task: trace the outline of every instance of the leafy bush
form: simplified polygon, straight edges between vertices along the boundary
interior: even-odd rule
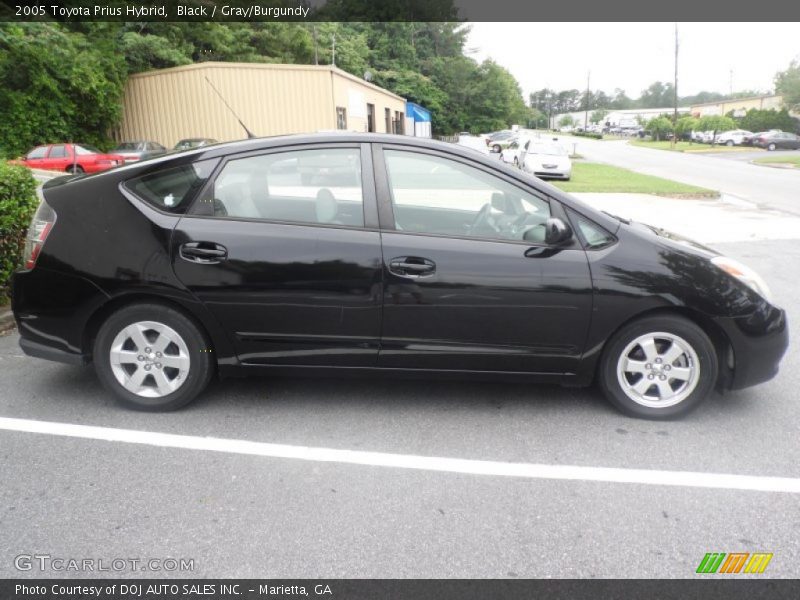
[[[772,129],[778,129],[791,132],[800,129],[797,119],[791,117],[786,109],[778,111],[773,109],[769,110],[750,109],[739,121],[739,126],[743,129],[755,132],[766,131]]]
[[[19,267],[24,247],[25,236],[32,217],[38,205],[38,200],[35,192],[36,183],[30,171],[24,167],[10,165],[0,161],[0,304],[4,303],[5,298],[8,294],[11,274]]]
[[[667,139],[669,134],[673,132],[673,124],[667,117],[662,116],[651,119],[646,125],[646,129],[650,134],[654,140],[659,141],[662,139]]]
[[[571,135],[582,137],[585,137],[593,139],[602,139],[603,135],[600,133],[590,132],[586,132],[582,131],[580,132],[571,132]]]

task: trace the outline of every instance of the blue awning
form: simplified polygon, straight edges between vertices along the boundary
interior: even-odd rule
[[[431,122],[431,115],[429,111],[423,107],[415,103],[411,102],[407,102],[406,111],[407,116],[412,118],[416,122]]]

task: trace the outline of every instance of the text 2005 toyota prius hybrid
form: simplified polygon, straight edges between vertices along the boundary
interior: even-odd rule
[[[687,413],[715,388],[722,390],[756,385],[773,377],[788,343],[785,312],[773,304],[767,286],[753,270],[708,248],[648,226],[604,215],[532,176],[455,145],[403,137],[363,134],[323,134],[250,140],[209,146],[121,167],[102,174],[56,179],[46,184],[28,238],[24,269],[14,275],[13,307],[26,354],[76,364],[93,363],[100,379],[128,407],[151,410],[175,409],[196,398],[212,377],[257,373],[331,374],[336,372],[440,375],[587,385],[595,381],[615,407],[636,417],[669,418]]]

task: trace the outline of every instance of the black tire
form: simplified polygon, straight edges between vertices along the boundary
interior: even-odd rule
[[[598,382],[607,399],[622,412],[629,416],[646,419],[658,420],[679,418],[696,408],[713,390],[718,375],[718,358],[712,342],[700,327],[688,319],[675,315],[661,315],[638,319],[624,326],[610,338],[606,344],[600,363]],[[624,353],[629,356],[625,349],[636,340],[651,333],[662,333],[675,336],[690,346],[696,355],[699,369],[693,390],[675,404],[655,407],[646,405],[631,398],[623,389],[617,370],[618,363]],[[680,381],[668,380],[668,385],[675,386],[680,390]],[[674,360],[671,369],[681,368],[682,364],[674,365]],[[654,381],[652,391],[659,382]],[[683,355],[678,361],[687,360]],[[638,375],[632,375],[635,382]],[[663,363],[657,367],[664,369]],[[647,361],[646,357],[638,360]],[[646,376],[642,373],[641,380]]]
[[[768,143],[767,150],[770,151],[775,151],[777,147],[775,143],[770,143],[769,145]]]
[[[730,147],[734,146],[734,142],[733,140],[729,140],[726,142],[726,146]]]
[[[157,303],[141,303],[124,307],[112,314],[101,326],[95,341],[93,352],[93,360],[97,374],[103,385],[116,396],[117,400],[125,407],[145,411],[169,411],[181,408],[196,398],[208,384],[214,371],[213,354],[205,335],[194,322],[176,309]],[[111,364],[111,347],[116,337],[129,325],[145,321],[154,322],[166,326],[178,334],[185,346],[189,359],[188,373],[174,369],[178,377],[183,374],[183,380],[173,392],[156,397],[146,397],[128,390],[117,378]],[[163,370],[165,374],[169,370],[166,366]]]
[[[65,170],[69,173],[76,174],[80,174],[84,173],[84,169],[79,165],[71,165]]]
[[[496,143],[493,147],[493,152],[496,153],[500,153],[502,150],[501,146],[497,144]]]

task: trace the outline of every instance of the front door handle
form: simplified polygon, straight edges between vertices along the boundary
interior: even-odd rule
[[[399,257],[392,259],[389,263],[389,271],[396,275],[407,277],[416,278],[429,276],[434,274],[436,269],[435,263],[429,259],[417,257]]]
[[[227,259],[227,249],[222,245],[212,242],[188,242],[181,245],[179,251],[180,257],[187,261],[202,264],[217,264]]]

